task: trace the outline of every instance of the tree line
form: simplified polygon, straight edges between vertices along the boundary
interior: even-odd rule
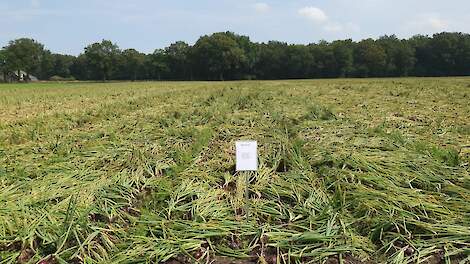
[[[22,71],[29,75],[33,75],[42,80],[66,80],[70,79],[85,80],[199,80],[277,79],[360,77],[438,76],[459,76],[470,75],[470,34],[445,32],[427,36],[419,35],[406,39],[399,39],[394,35],[381,37],[377,39],[325,41],[304,45],[273,41],[262,43],[252,42],[249,37],[229,32],[220,32],[200,37],[193,46],[180,40],[163,49],[156,49],[152,54],[145,54],[133,49],[122,50],[113,42],[106,40],[88,45],[79,56],[56,54],[46,49],[44,45],[32,39],[24,38],[11,41],[0,52],[0,72],[6,81],[8,74]]]

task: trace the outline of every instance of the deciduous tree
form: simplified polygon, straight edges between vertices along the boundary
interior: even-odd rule
[[[121,64],[125,79],[129,79],[133,81],[137,80],[137,77],[138,79],[140,73],[143,72],[143,69],[145,61],[145,54],[139,52],[134,49],[127,49],[122,52],[121,56],[122,60]]]
[[[244,51],[232,37],[231,33],[216,33],[209,36],[203,36],[198,40],[193,48],[192,56],[195,64],[202,76],[207,76],[207,79],[216,79],[223,80],[227,78],[233,77],[235,72],[243,67],[247,61],[246,55]]]
[[[117,57],[120,53],[119,47],[115,44],[108,40],[104,40],[100,43],[94,43],[86,47],[84,55],[87,61],[88,66],[97,72],[100,78],[104,81],[109,80],[111,75],[116,68]]]
[[[8,42],[10,43],[5,48],[5,52],[6,62],[7,68],[16,72],[18,77],[20,76],[20,71],[26,72],[26,77],[25,81],[28,81],[30,74],[35,74],[39,71],[41,62],[44,58],[45,52],[43,44],[39,43],[33,39],[25,38],[22,38]]]
[[[173,43],[165,49],[165,53],[167,57],[167,61],[170,72],[170,78],[178,80],[185,80],[192,79],[191,68],[191,64],[189,60],[189,55],[191,47],[187,43],[182,41],[177,42]]]
[[[357,42],[354,52],[355,69],[357,76],[362,77],[377,77],[383,75],[385,68],[387,56],[384,49],[372,39],[361,40],[358,44]]]

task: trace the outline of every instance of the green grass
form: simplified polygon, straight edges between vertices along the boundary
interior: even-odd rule
[[[0,85],[0,263],[211,263],[318,263],[336,261],[343,263],[467,263],[470,259],[470,137],[468,131],[470,120],[470,79],[466,78],[406,79],[388,79],[240,82],[45,83]],[[260,169],[255,173],[234,173],[235,140],[252,139],[259,141]]]

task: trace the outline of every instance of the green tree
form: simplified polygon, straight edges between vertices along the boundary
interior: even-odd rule
[[[337,76],[337,65],[334,51],[332,48],[331,44],[325,41],[321,41],[315,45],[310,45],[311,52],[313,53],[317,63],[316,63],[314,72],[314,76],[322,78],[327,78],[325,77],[331,78]]]
[[[253,71],[258,58],[257,55],[256,45],[252,42],[248,36],[239,35],[232,32],[225,32],[225,34],[237,42],[239,48],[243,49],[244,55],[244,61],[237,70],[236,74],[233,77],[237,79],[251,79],[255,77]]]
[[[79,56],[73,59],[73,61],[70,66],[70,74],[79,80],[87,80],[91,79],[91,75],[86,56],[84,54],[80,54]]]
[[[67,77],[72,77],[71,71],[71,67],[73,64],[76,58],[73,56],[69,55],[57,54],[53,54],[53,75],[56,75],[62,77],[69,78]]]
[[[151,54],[147,56],[145,64],[149,72],[149,76],[153,79],[156,79],[160,80],[168,74],[170,70],[168,66],[167,57],[165,51],[161,49],[157,49]]]
[[[53,74],[54,76],[54,59],[52,54],[49,50],[45,50],[37,70],[35,74],[39,79],[45,80],[49,79]]]
[[[284,67],[286,76],[286,78],[291,79],[308,78],[312,71],[315,64],[315,60],[312,54],[307,46],[303,45],[289,45],[286,49],[286,54],[285,52],[286,59],[284,63]]]
[[[414,68],[412,74],[416,76],[428,76],[432,74],[431,72],[434,72],[433,68],[430,63],[431,55],[431,51],[429,45],[431,38],[427,36],[421,35],[416,35],[406,41],[406,42],[414,51],[414,57],[415,63]]]
[[[457,75],[466,75],[470,74],[469,66],[470,62],[470,37],[468,34],[458,33],[449,33],[445,32],[443,33],[435,34],[429,42],[427,47],[429,59],[426,63],[434,69],[432,75],[442,76]]]
[[[75,59],[74,56],[58,54],[51,53],[50,51],[46,50],[41,61],[37,75],[40,79],[47,80],[53,76],[66,77],[71,77],[70,69]]]
[[[53,76],[57,76],[65,78],[67,77],[71,77],[71,73],[70,69],[75,59],[74,56],[58,54],[51,53],[51,52],[46,50],[40,65],[38,76],[41,79],[48,80]]]
[[[39,43],[32,39],[26,38],[21,38],[9,42],[8,46],[5,47],[5,52],[6,62],[7,68],[17,72],[17,76],[20,76],[20,71],[26,72],[26,77],[25,81],[29,81],[29,74],[37,74],[40,68],[41,61],[43,60],[45,52],[43,45]]]
[[[354,59],[355,65],[356,75],[360,77],[372,77],[381,76],[384,72],[385,69],[387,56],[383,48],[372,39],[361,40],[358,44],[357,42],[354,52]]]
[[[126,73],[125,79],[130,79],[133,81],[137,80],[139,74],[143,69],[143,68],[145,61],[145,54],[139,52],[134,49],[127,49],[122,52],[121,56],[123,60],[122,64],[124,72]]]
[[[408,76],[413,69],[415,64],[415,52],[413,48],[406,41],[398,39],[394,34],[390,36],[384,36],[378,39],[377,43],[382,46],[386,54],[385,75],[390,76]]]
[[[254,73],[256,74],[257,78],[264,79],[273,79],[286,78],[286,68],[285,64],[287,60],[287,43],[276,41],[269,41],[271,42],[258,44],[256,48],[257,58],[254,69]]]
[[[108,40],[104,40],[100,43],[94,43],[86,47],[84,54],[87,60],[88,65],[95,71],[98,73],[101,80],[105,81],[110,79],[113,73],[116,68],[117,59],[120,53],[119,47],[115,44]]]
[[[3,80],[5,82],[9,81],[7,79],[7,77],[8,71],[6,59],[6,52],[4,49],[0,49],[0,73],[2,78],[0,79]]]
[[[192,78],[192,77],[189,59],[190,50],[190,46],[186,43],[182,41],[177,41],[179,42],[172,43],[169,47],[165,48],[165,53],[167,57],[168,66],[170,70],[170,79],[187,80]]]
[[[353,73],[354,69],[353,64],[354,66],[353,53],[353,41],[350,39],[346,40],[335,41],[331,43],[332,52],[333,52],[335,59],[336,68],[335,77],[345,77],[349,76]]]
[[[216,33],[209,36],[203,36],[197,41],[192,50],[192,58],[201,76],[207,76],[207,79],[216,79],[223,80],[227,78],[227,77],[232,78],[236,75],[239,70],[244,68],[247,62],[247,58],[244,50],[239,45],[236,40],[232,38],[232,33],[225,32],[223,33]]]

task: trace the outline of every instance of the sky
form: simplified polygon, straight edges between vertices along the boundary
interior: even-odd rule
[[[322,40],[377,38],[381,36],[394,34],[401,38],[407,38],[417,34],[431,34],[444,31],[456,31],[470,33],[470,1],[466,0],[279,0],[172,0],[166,1],[152,0],[0,0],[0,46],[5,46],[10,40],[22,37],[32,38],[42,43],[53,52],[77,55],[89,44],[106,39],[113,40],[121,49],[134,48],[142,52],[150,53],[159,48],[163,48],[176,41],[182,40],[192,44],[202,35],[223,31],[230,31],[250,37],[252,41],[262,42],[277,40],[292,43],[313,43]]]

